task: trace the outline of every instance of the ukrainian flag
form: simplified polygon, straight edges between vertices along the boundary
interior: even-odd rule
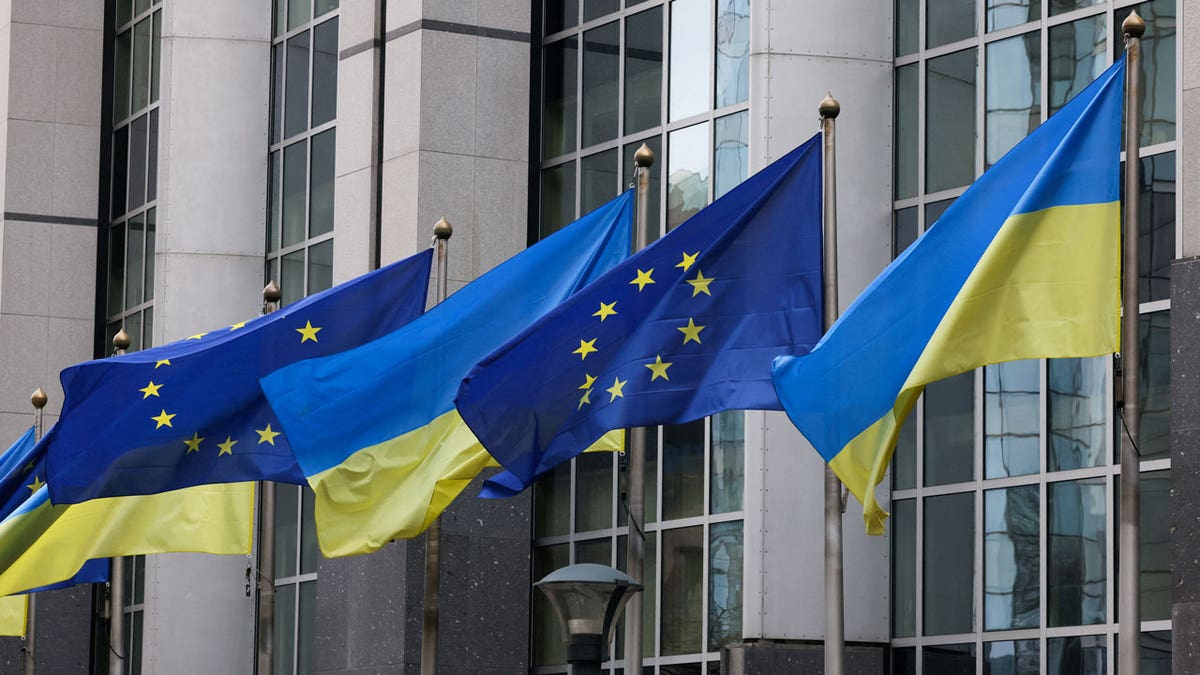
[[[260,379],[261,388],[291,441],[296,458],[316,495],[314,511],[321,551],[328,557],[372,552],[393,539],[414,537],[425,529],[492,459],[462,420],[453,403],[460,382],[473,365],[567,298],[629,256],[632,224],[632,190],[492,269],[409,324],[366,345],[332,356],[298,362]]]
[[[873,490],[883,479],[902,423],[928,383],[992,363],[1031,358],[1089,357],[1112,353],[1119,347],[1119,161],[1125,61],[1123,57],[1073,100],[1020,143],[959,198],[940,220],[870,285],[807,356],[776,358],[772,375],[782,403],[792,421],[863,504],[868,533],[882,534],[886,514],[876,503]]]

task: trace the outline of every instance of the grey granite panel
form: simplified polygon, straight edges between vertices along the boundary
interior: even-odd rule
[[[722,655],[721,672],[726,675],[774,675],[780,673],[803,673],[817,675],[823,673],[823,649],[821,643],[798,643],[756,642],[733,645],[725,649]],[[849,675],[877,675],[886,672],[886,645],[847,645],[845,653],[845,672]]]
[[[406,558],[409,546],[406,542],[395,542],[372,554],[354,558],[348,583],[349,631],[347,646],[349,654],[348,665],[352,668],[398,665],[403,662],[403,642],[411,625],[407,620],[406,589],[413,581],[407,571]]]
[[[322,558],[318,558],[318,581],[316,587],[316,615],[322,617],[321,621],[315,622],[313,645],[315,657],[314,668],[318,673],[345,672],[349,662],[346,648],[348,643],[350,607],[348,585],[351,569],[357,562],[357,558]]]
[[[1172,264],[1172,308],[1171,345],[1172,349],[1171,372],[1172,429],[1187,428],[1200,428],[1200,258],[1179,259]]]
[[[1172,613],[1172,655],[1173,671],[1176,675],[1193,674],[1199,672],[1200,664],[1200,603],[1175,604]]]
[[[22,649],[24,642],[21,638],[15,637],[0,637],[0,672],[5,673],[20,673],[22,669],[23,658]]]
[[[36,607],[37,625],[36,658],[38,675],[63,675],[88,672],[90,655],[92,585],[86,584],[71,588],[37,594]]]
[[[532,536],[531,521],[532,491],[528,490],[514,497],[502,499],[481,499],[477,497],[486,478],[498,472],[490,468],[469,485],[443,515],[443,533],[462,534],[493,538],[513,539],[526,542],[527,548]]]
[[[1176,429],[1171,431],[1172,483],[1171,497],[1172,553],[1172,565],[1175,583],[1172,599],[1175,604],[1200,602],[1200,491],[1195,490],[1196,478],[1200,473],[1200,429]]]

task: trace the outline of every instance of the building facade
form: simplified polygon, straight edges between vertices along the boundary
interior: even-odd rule
[[[266,281],[279,282],[285,304],[427,247],[439,217],[450,221],[450,292],[615,195],[632,180],[633,154],[643,142],[651,148],[651,237],[661,235],[818,130],[817,104],[829,90],[838,98],[839,294],[843,308],[998,158],[1121,55],[1120,21],[1135,7],[1147,21],[1141,139],[1141,556],[1143,673],[1200,672],[1199,522],[1190,509],[1200,441],[1200,125],[1200,3],[1195,0],[844,0],[211,0],[12,0],[0,7],[0,119],[3,210],[0,244],[0,443],[12,442],[32,421],[29,393],[46,388],[51,422],[62,403],[56,373],[74,362],[110,355],[112,337],[123,327],[138,350],[255,316]],[[848,673],[1116,673],[1120,417],[1113,408],[1113,358],[1024,361],[989,367],[930,386],[905,427],[884,497],[892,515],[886,537],[867,537],[854,499],[844,515]],[[643,625],[644,672],[662,674],[820,672],[824,631],[822,463],[782,413],[746,410],[652,431],[647,469]],[[172,554],[125,559],[123,667],[127,673],[255,672],[256,583],[275,586],[275,673],[416,673],[420,663],[424,540],[398,541],[371,555],[327,560],[318,555],[308,488],[279,486],[272,569],[260,569],[255,557]],[[565,652],[555,618],[531,583],[567,563],[626,564],[626,464],[621,455],[588,455],[560,467],[526,494],[507,500],[477,500],[471,488],[443,516],[440,673],[566,673]],[[96,585],[38,594],[36,655],[41,673],[108,672],[107,587]],[[0,637],[0,672],[19,672],[22,640]],[[605,669],[624,673],[622,626]]]

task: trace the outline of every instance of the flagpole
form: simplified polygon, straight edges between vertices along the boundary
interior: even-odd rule
[[[627,538],[626,573],[637,583],[643,583],[643,571],[645,552],[644,526],[645,522],[645,466],[648,428],[644,427],[630,428],[628,453],[627,514],[629,525]],[[644,142],[635,153],[635,226],[633,248],[635,253],[649,244],[649,200],[650,168],[656,159],[653,152]],[[641,673],[643,658],[642,640],[643,626],[643,594],[635,593],[628,602],[625,612],[625,649],[624,653],[625,673]]]
[[[437,675],[440,600],[440,561],[441,529],[439,516],[433,520],[426,531],[425,568],[421,665],[421,675]],[[436,300],[438,304],[444,302],[447,296],[448,276],[448,241],[454,232],[451,224],[443,217],[435,224],[434,233],[436,252]]]
[[[23,648],[23,672],[27,675],[33,675],[35,671],[36,613],[35,615],[36,593],[29,593],[27,601],[27,611],[25,644]],[[31,403],[35,410],[34,416],[35,424],[35,441],[40,440],[44,433],[44,410],[49,398],[42,388],[38,387],[31,396]]]
[[[124,628],[123,624],[124,606],[123,590],[124,586],[124,569],[122,557],[113,557],[110,561],[109,602],[108,608],[109,620],[109,674],[118,675],[124,672],[123,666],[124,658]],[[122,327],[113,338],[114,356],[120,356],[125,354],[131,343],[130,337]]]
[[[1122,309],[1122,330],[1120,359],[1121,383],[1118,405],[1128,442],[1121,445],[1120,547],[1118,668],[1122,675],[1137,675],[1140,671],[1140,487],[1140,467],[1138,446],[1140,429],[1139,373],[1140,355],[1139,331],[1138,262],[1138,220],[1140,180],[1139,138],[1140,124],[1140,40],[1146,25],[1136,11],[1131,11],[1122,23],[1127,57],[1125,80],[1125,165]]]
[[[260,506],[259,521],[258,571],[257,582],[258,589],[257,606],[258,623],[257,630],[257,672],[261,675],[269,675],[274,672],[273,663],[273,646],[275,602],[274,570],[275,560],[275,544],[274,539],[276,508],[276,487],[274,481],[259,481]],[[263,316],[278,310],[281,297],[281,288],[272,279],[263,290]]]
[[[841,675],[844,671],[844,615],[843,514],[842,483],[827,464],[824,469],[825,577],[825,618],[824,671],[825,675]],[[840,112],[840,103],[829,94],[819,104],[823,135],[824,166],[823,175],[823,326],[826,333],[838,318],[838,282],[837,249],[835,135],[835,120]]]

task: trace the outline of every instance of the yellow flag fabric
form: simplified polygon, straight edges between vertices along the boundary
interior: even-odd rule
[[[28,595],[17,595],[16,596],[0,597],[0,636],[24,636],[26,631],[26,624],[28,612]]]

